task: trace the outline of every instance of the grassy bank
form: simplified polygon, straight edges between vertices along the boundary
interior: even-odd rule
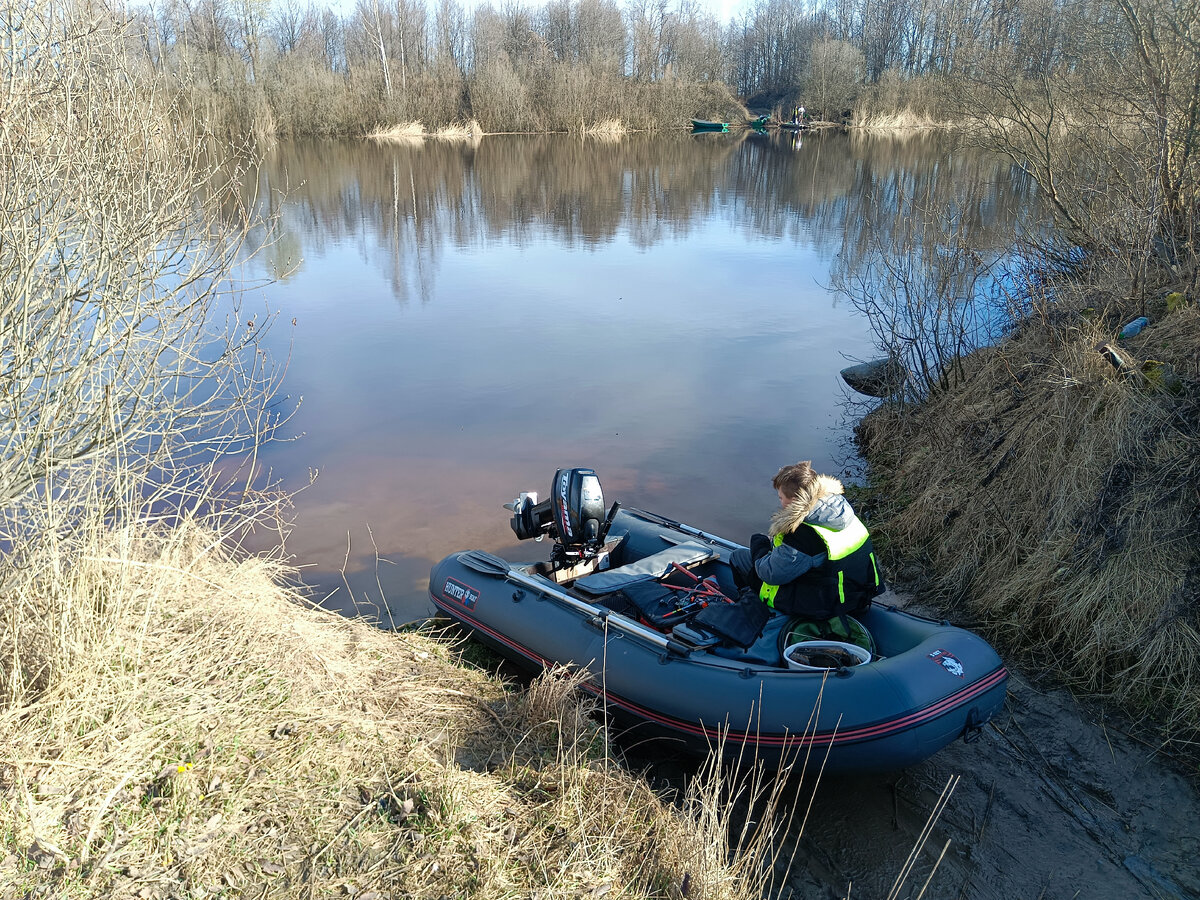
[[[41,630],[41,663],[60,673],[3,710],[0,724],[0,896],[141,897],[191,896],[320,897],[761,897],[766,846],[751,838],[737,857],[730,854],[725,786],[710,778],[679,806],[669,804],[609,759],[600,727],[577,698],[573,677],[548,677],[519,693],[458,661],[450,644],[417,634],[389,633],[309,607],[287,585],[293,573],[267,558],[231,558],[203,529],[187,527],[167,532],[94,530],[62,545],[57,559],[30,560],[37,575],[5,598],[5,664]],[[13,596],[44,598],[20,619]],[[69,657],[69,666],[54,665],[51,654]]]
[[[1029,319],[1009,340],[965,358],[960,382],[915,407],[886,404],[866,417],[857,434],[871,469],[870,504],[874,529],[895,571],[921,577],[921,591],[976,621],[1029,671],[1062,677],[1085,693],[1106,698],[1155,729],[1168,748],[1193,753],[1200,747],[1200,495],[1200,310],[1177,292],[1168,304],[1165,289],[1142,307],[1115,293],[1064,285],[1051,312]],[[1123,323],[1144,312],[1152,324],[1133,338],[1116,337]]]

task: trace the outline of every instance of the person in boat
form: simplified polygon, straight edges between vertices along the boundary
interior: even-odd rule
[[[778,613],[818,622],[833,620],[867,609],[872,599],[884,590],[870,535],[845,497],[841,481],[815,472],[808,460],[782,467],[772,480],[781,505],[772,517],[767,534],[753,534],[749,548],[735,549],[730,560],[737,587],[757,590],[759,599]]]

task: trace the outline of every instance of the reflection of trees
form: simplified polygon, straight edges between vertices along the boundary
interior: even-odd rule
[[[772,167],[751,159],[744,160],[746,182],[757,179],[750,204],[756,232],[787,236],[790,229],[801,229],[815,245],[839,259],[839,265],[853,267],[869,246],[896,234],[909,201],[916,198],[926,206],[941,207],[952,201],[966,184],[977,190],[981,201],[964,223],[977,247],[996,250],[1011,246],[1020,217],[1029,210],[1032,196],[1028,183],[1007,160],[962,149],[953,139],[935,135],[903,138],[833,135],[806,139],[801,151],[790,150],[785,142],[763,149],[774,155],[804,157],[800,165]]]
[[[952,139],[936,136],[902,139],[815,134],[796,149],[786,134],[766,136],[712,135],[628,139],[615,144],[560,136],[491,137],[474,146],[430,141],[408,145],[296,143],[281,146],[262,166],[258,188],[261,203],[277,203],[280,191],[289,197],[282,209],[282,226],[304,255],[322,254],[331,243],[358,243],[362,252],[385,267],[398,297],[428,297],[446,244],[461,247],[546,240],[572,248],[608,244],[623,237],[642,249],[684,235],[716,214],[750,235],[811,243],[849,272],[883,243],[904,237],[898,226],[911,200],[933,210],[950,203],[969,184],[978,198],[962,215],[961,227],[970,231],[974,247],[999,252],[1010,244],[1032,192],[1006,161],[956,146]]]
[[[866,179],[853,187],[854,213],[842,221],[841,251],[831,273],[833,285],[868,316],[880,345],[915,377],[909,386],[917,394],[952,383],[959,374],[959,362],[966,353],[997,338],[996,329],[1006,324],[987,300],[1019,242],[1034,226],[1028,221],[1037,215],[1030,179],[1001,157],[955,151],[934,154],[912,145],[889,143],[904,160],[886,169],[882,177]],[[876,155],[869,149],[862,158]]]

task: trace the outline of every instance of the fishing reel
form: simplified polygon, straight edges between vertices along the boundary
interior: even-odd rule
[[[572,564],[596,556],[603,547],[606,536],[619,507],[619,503],[614,503],[606,515],[601,485],[594,470],[587,468],[558,469],[554,477],[549,499],[539,502],[537,492],[523,492],[505,507],[514,513],[509,524],[519,540],[533,539],[540,542],[547,534],[555,541],[550,560],[557,566]]]

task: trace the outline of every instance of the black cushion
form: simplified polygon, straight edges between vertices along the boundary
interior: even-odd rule
[[[771,615],[771,610],[758,597],[756,592],[750,589],[743,589],[733,603],[710,603],[694,616],[691,623],[721,636],[728,643],[745,649],[761,636],[763,628]]]

